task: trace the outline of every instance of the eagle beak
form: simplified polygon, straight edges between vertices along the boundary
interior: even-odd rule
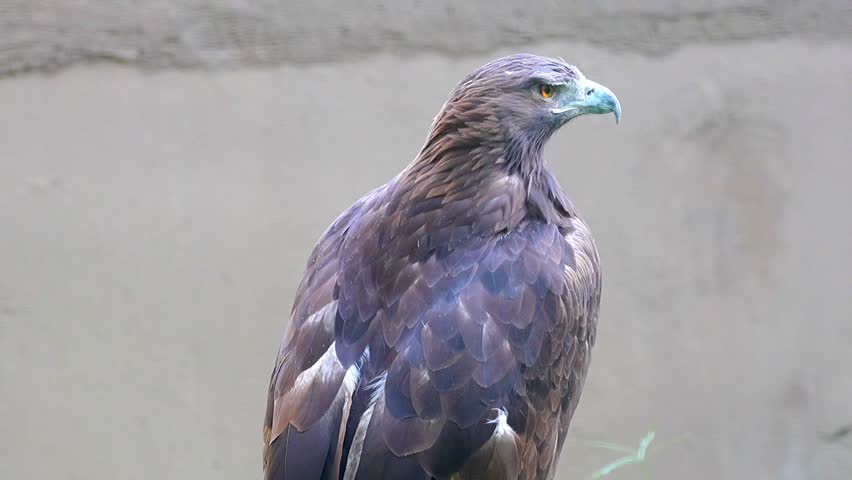
[[[613,113],[618,124],[621,117],[621,109],[619,101],[612,91],[606,87],[588,79],[584,79],[578,82],[576,91],[579,98],[571,100],[565,107],[551,110],[555,113],[575,112],[579,115],[588,114],[600,114]]]
[[[580,84],[581,89],[579,93],[584,97],[577,105],[582,113],[599,114],[613,113],[617,124],[619,123],[621,116],[621,109],[619,101],[612,91],[606,87],[590,80],[585,80]]]

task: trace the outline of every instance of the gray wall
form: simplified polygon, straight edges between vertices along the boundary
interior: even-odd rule
[[[107,1],[0,1],[0,138],[0,478],[125,479],[223,479],[259,477],[260,431],[268,373],[309,248],[334,216],[364,192],[386,181],[412,158],[444,97],[462,75],[494,56],[522,50],[562,56],[617,92],[625,110],[620,127],[609,118],[584,118],[568,126],[550,143],[546,157],[596,233],[605,269],[604,304],[592,370],[561,464],[559,479],[583,479],[622,454],[589,446],[595,439],[634,446],[649,429],[658,433],[645,464],[616,471],[617,479],[852,479],[852,438],[834,432],[852,423],[852,194],[852,52],[850,3],[723,1],[676,9],[676,2],[554,2],[544,6],[413,6],[415,15],[391,2],[338,9],[330,1],[298,8],[273,2],[152,1],[133,8]]]

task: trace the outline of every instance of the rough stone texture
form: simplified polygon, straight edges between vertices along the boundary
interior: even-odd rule
[[[454,83],[466,72],[502,51],[453,60],[430,53],[403,60],[385,54],[350,62],[217,72],[147,72],[115,66],[76,68],[52,76],[26,75],[0,82],[0,479],[226,479],[259,477],[262,414],[269,369],[308,252],[319,233],[348,203],[402,169],[420,147],[428,124]],[[599,242],[605,274],[603,309],[593,367],[565,452],[559,479],[582,479],[622,454],[590,447],[591,439],[635,445],[647,430],[655,430],[662,449],[651,448],[648,463],[619,470],[614,479],[720,479],[847,480],[852,469],[852,439],[828,435],[852,421],[852,248],[852,160],[852,43],[787,40],[722,46],[690,46],[662,58],[612,52],[571,43],[527,44],[525,50],[565,56],[618,94],[625,109],[620,127],[609,117],[583,118],[565,128],[547,149],[547,157],[592,226]]]
[[[713,0],[697,2],[670,0],[568,0],[535,2],[423,0],[303,1],[269,0],[155,0],[135,1],[95,0],[0,0],[0,76],[34,70],[48,70],[83,62],[118,62],[150,67],[231,67],[243,65],[275,65],[285,62],[312,62],[348,59],[368,53],[391,52],[401,55],[429,51],[450,55],[491,52],[495,48],[556,39],[584,42],[614,50],[658,54],[689,44],[710,42],[719,43],[790,36],[825,39],[852,37],[852,3],[847,0]]]

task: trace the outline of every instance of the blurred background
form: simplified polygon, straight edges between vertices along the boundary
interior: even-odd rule
[[[617,93],[625,113],[617,128],[610,117],[582,118],[563,129],[546,149],[546,158],[594,230],[603,261],[604,296],[593,365],[560,465],[559,480],[591,478],[599,468],[627,454],[594,444],[609,441],[634,450],[650,430],[657,434],[644,460],[613,470],[607,479],[852,479],[852,99],[852,4],[846,0],[802,1],[721,0],[697,2],[619,0],[524,2],[201,0],[0,0],[0,479],[213,479],[260,478],[261,430],[267,383],[292,298],[312,245],[333,218],[362,194],[385,182],[412,160],[444,98],[463,75],[494,57],[522,51],[563,57]]]

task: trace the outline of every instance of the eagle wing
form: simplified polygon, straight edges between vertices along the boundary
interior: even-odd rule
[[[288,325],[281,343],[270,381],[263,431],[263,463],[265,479],[338,479],[343,440],[340,436],[348,422],[348,410],[359,379],[337,359],[334,347],[335,334],[334,330],[338,307],[335,298],[341,266],[341,250],[352,225],[359,217],[366,204],[381,196],[382,189],[378,189],[358,201],[337,218],[321,236],[309,258],[305,272],[296,293]],[[346,373],[352,373],[345,384]]]

